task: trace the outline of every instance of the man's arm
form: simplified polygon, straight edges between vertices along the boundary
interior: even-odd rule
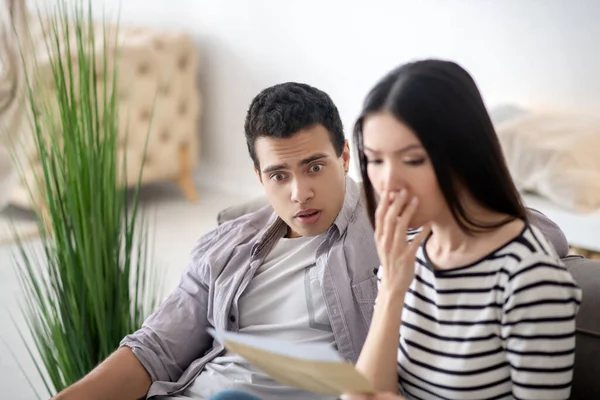
[[[527,216],[531,224],[532,224],[541,230],[544,235],[554,247],[559,257],[562,258],[566,257],[569,251],[569,246],[565,235],[555,222],[552,221],[542,213],[532,208],[526,208]]]
[[[134,400],[145,397],[152,383],[156,381],[175,382],[187,367],[210,347],[212,340],[207,331],[209,324],[207,319],[208,305],[208,284],[210,277],[210,271],[203,257],[211,245],[215,236],[214,231],[200,239],[192,253],[192,260],[184,273],[178,286],[152,315],[147,319],[139,330],[123,339],[121,347],[81,380],[57,395],[56,400],[77,400],[81,399],[98,400]]]
[[[126,347],[122,347],[115,352],[91,372],[81,380],[63,391],[53,399],[57,400],[80,399],[96,400],[111,399],[129,399],[133,400],[143,398],[148,391],[151,384],[151,377],[130,349]]]

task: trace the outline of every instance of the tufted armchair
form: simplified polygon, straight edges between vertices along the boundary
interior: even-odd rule
[[[24,35],[28,28],[28,23],[25,0],[6,0],[0,4],[0,64],[0,211],[7,205],[10,199],[10,194],[16,182],[17,173],[9,149],[12,142],[18,140],[17,136],[24,119],[25,99],[24,92],[26,87],[24,67],[20,53],[26,57],[29,53],[29,47],[26,42],[19,48],[18,37]]]
[[[147,151],[142,177],[142,184],[157,181],[174,180],[187,198],[191,201],[197,200],[197,193],[192,180],[192,171],[198,160],[199,137],[200,95],[197,83],[198,55],[193,42],[186,33],[148,28],[119,26],[117,86],[119,111],[119,154],[127,156],[126,178],[128,184],[135,184],[140,170],[145,142],[149,133]],[[31,204],[27,183],[33,188],[35,173],[39,166],[34,147],[26,142],[19,155],[24,177],[11,196],[11,203],[26,208],[38,206],[39,196],[36,192],[33,199],[35,204]],[[52,95],[51,73],[41,27],[39,23],[31,27],[40,85],[33,90],[36,95]],[[95,26],[96,46],[98,52],[102,51],[103,25]],[[107,76],[98,71],[99,78],[112,79],[112,60],[108,59]],[[23,133],[22,137],[32,137],[29,131]],[[114,48],[114,35],[108,46]],[[24,124],[26,131],[31,129],[29,124]],[[76,58],[72,53],[71,58],[76,62]],[[32,23],[38,19],[33,16]]]

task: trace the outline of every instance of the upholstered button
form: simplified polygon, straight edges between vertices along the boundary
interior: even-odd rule
[[[140,114],[140,116],[141,120],[145,121],[149,120],[150,116],[150,112],[146,109],[144,109]]]
[[[144,75],[148,73],[149,69],[149,65],[147,63],[143,63],[138,66],[138,72],[140,75]]]
[[[188,60],[187,56],[183,56],[179,58],[178,65],[180,70],[184,70],[187,66],[188,62]]]
[[[187,111],[187,106],[185,102],[183,101],[182,100],[179,104],[178,111],[180,115],[184,115]]]
[[[160,135],[160,139],[163,143],[168,141],[169,139],[169,131],[167,129],[163,129]]]
[[[170,88],[168,84],[164,83],[159,86],[159,92],[163,95],[168,95],[170,91]]]

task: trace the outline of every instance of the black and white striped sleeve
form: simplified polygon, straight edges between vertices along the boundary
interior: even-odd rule
[[[504,296],[501,325],[502,338],[507,354],[507,360],[510,365],[514,399],[565,399],[569,398],[573,372],[575,345],[575,318],[582,296],[581,291],[566,268],[551,257],[540,253],[536,253],[522,261],[522,265],[509,276]]]

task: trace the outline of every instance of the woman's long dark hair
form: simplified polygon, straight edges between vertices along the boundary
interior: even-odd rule
[[[364,103],[362,112],[354,126],[354,142],[357,147],[368,212],[372,225],[377,204],[373,187],[367,173],[367,165],[363,145],[363,120],[369,115],[380,112],[390,113],[414,132],[429,155],[442,193],[455,219],[463,231],[470,234],[496,228],[516,218],[526,219],[524,206],[506,165],[498,138],[477,86],[468,72],[455,63],[441,60],[423,60],[400,66],[383,77],[369,93]],[[511,216],[508,220],[493,224],[486,224],[476,220],[467,213],[458,196],[459,187],[467,190],[475,200],[488,209]]]

